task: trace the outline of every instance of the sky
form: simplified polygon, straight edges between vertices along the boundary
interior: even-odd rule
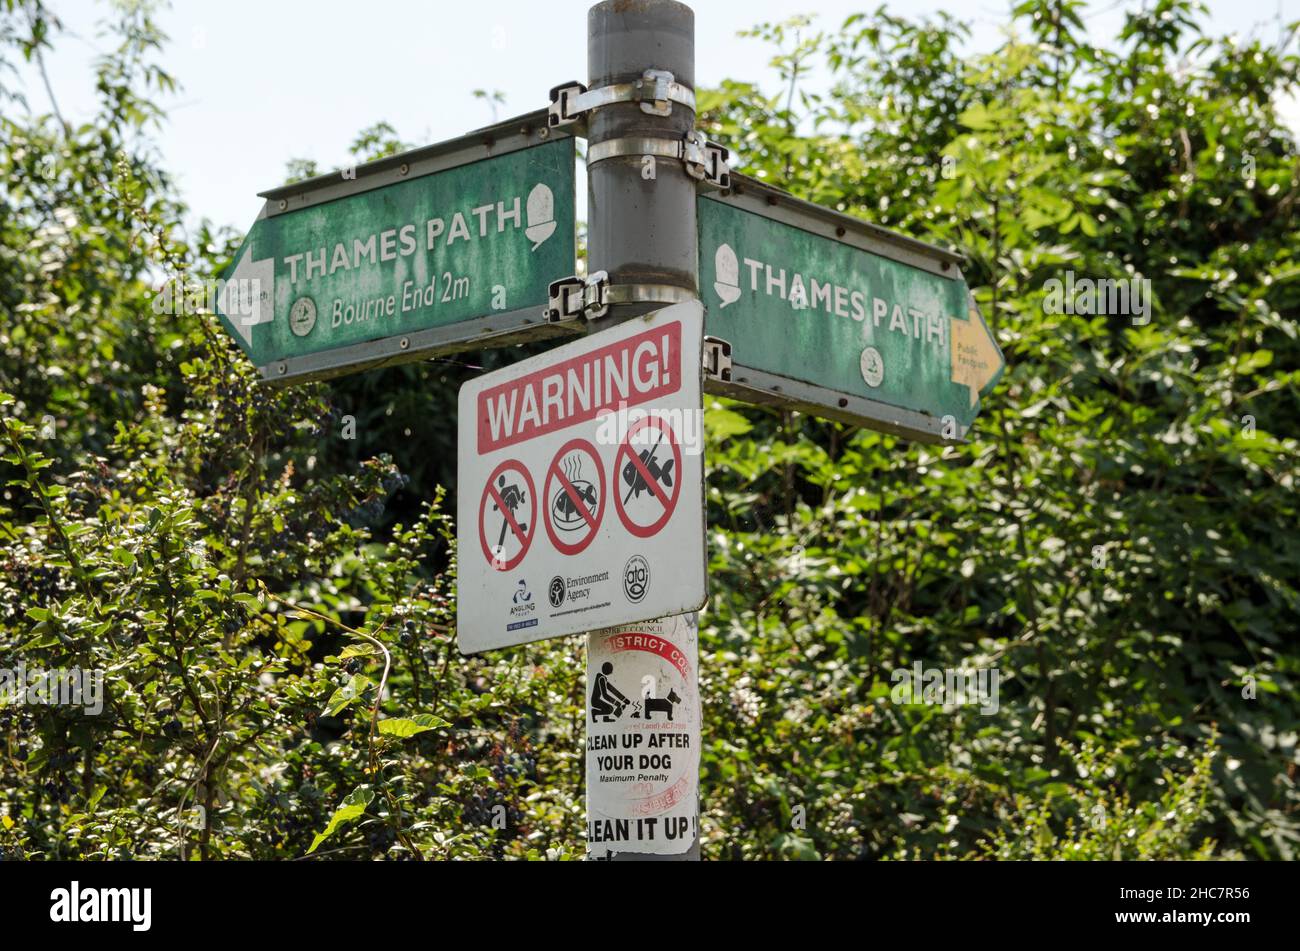
[[[177,0],[158,17],[171,45],[162,62],[183,88],[164,103],[169,118],[156,136],[165,168],[173,174],[194,216],[243,229],[252,223],[262,204],[256,193],[282,183],[289,158],[315,159],[323,171],[347,165],[348,146],[361,129],[386,119],[405,141],[420,145],[458,136],[494,120],[492,105],[472,94],[477,89],[502,92],[499,119],[547,106],[549,88],[567,80],[586,80],[586,0],[485,0],[451,3],[420,0]],[[774,86],[775,74],[767,67],[772,50],[758,40],[737,37],[738,30],[816,10],[815,27],[837,28],[849,14],[875,8],[882,0],[700,0],[690,4],[696,12],[697,84],[712,85],[727,77]],[[97,28],[109,10],[97,0],[45,0],[66,27],[46,65],[62,114],[74,123],[91,117],[95,104],[91,63],[109,45]],[[1210,0],[1212,32],[1277,37],[1277,22],[1300,20],[1300,0]],[[971,53],[992,49],[1000,40],[1009,0],[892,0],[892,11],[913,18],[943,9],[972,23]],[[1085,17],[1093,41],[1109,43],[1122,25],[1124,10],[1139,6],[1142,0],[1095,0]],[[23,72],[27,97],[34,111],[48,112],[48,99],[35,72]],[[1293,98],[1283,108],[1292,127],[1300,130],[1300,102]]]

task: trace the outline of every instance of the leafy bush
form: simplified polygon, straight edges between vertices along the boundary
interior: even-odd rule
[[[756,82],[729,82],[700,94],[702,127],[738,152],[740,166],[804,197],[964,251],[967,277],[1008,358],[1008,372],[964,445],[932,448],[808,417],[709,399],[707,411],[711,594],[702,629],[704,853],[713,858],[1293,858],[1300,840],[1296,764],[1300,536],[1296,531],[1300,151],[1274,112],[1277,96],[1300,81],[1294,27],[1275,44],[1203,37],[1191,3],[1161,0],[1130,16],[1113,49],[1087,45],[1074,0],[1029,0],[1015,11],[1019,32],[988,56],[962,55],[958,20],[912,22],[877,11],[821,33],[805,21],[759,27],[783,86],[769,97]],[[103,669],[105,709],[0,705],[0,850],[27,858],[579,857],[583,833],[583,656],[575,639],[464,659],[454,648],[455,534],[443,506],[455,452],[453,428],[434,424],[472,368],[452,359],[283,390],[266,389],[211,315],[154,306],[161,281],[210,279],[230,260],[237,236],[208,222],[187,236],[182,205],[148,144],[173,78],[156,64],[164,43],[147,4],[130,4],[108,26],[115,48],[97,64],[100,115],[82,127],[30,113],[0,89],[0,443],[0,667]],[[997,668],[1002,678],[998,710],[894,702],[890,675],[918,661],[936,668]],[[1047,282],[1064,274],[1151,280],[1151,319],[1049,312]],[[38,65],[60,28],[41,4],[0,0],[0,76],[16,54]],[[358,136],[355,160],[401,148],[382,122]],[[836,88],[823,97],[803,86],[812,67],[828,69]],[[357,420],[357,441],[339,439],[343,416]]]

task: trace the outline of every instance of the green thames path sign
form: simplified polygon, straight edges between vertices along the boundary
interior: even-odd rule
[[[548,128],[542,111],[451,141],[397,155],[341,172],[262,193],[267,200],[226,276],[217,307],[225,326],[268,381],[285,381],[327,377],[379,365],[571,332],[570,327],[545,322],[548,282],[575,269],[575,150],[572,138]]]
[[[730,345],[731,373],[711,373],[708,390],[752,402],[782,405],[926,442],[962,439],[978,412],[980,396],[995,386],[1005,362],[960,273],[960,256],[801,200],[757,181],[733,173],[732,188],[699,198],[700,288],[707,309],[706,336]]]

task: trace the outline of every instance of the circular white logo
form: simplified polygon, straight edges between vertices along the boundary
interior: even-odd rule
[[[647,560],[638,554],[632,556],[625,565],[623,576],[623,585],[626,597],[634,603],[642,601],[647,591],[650,581],[650,574]]]
[[[316,307],[312,299],[308,297],[301,297],[293,303],[289,316],[290,327],[296,336],[306,336],[314,327],[317,315]]]
[[[872,347],[867,347],[862,353],[860,359],[860,369],[863,379],[869,387],[877,387],[882,383],[884,371],[883,362],[879,351]]]

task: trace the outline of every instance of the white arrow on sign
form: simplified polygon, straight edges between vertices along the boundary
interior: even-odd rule
[[[254,259],[253,249],[250,245],[243,253],[234,270],[222,286],[220,295],[222,312],[227,316],[233,328],[243,339],[246,345],[251,346],[253,326],[271,321],[274,316],[274,258]]]

